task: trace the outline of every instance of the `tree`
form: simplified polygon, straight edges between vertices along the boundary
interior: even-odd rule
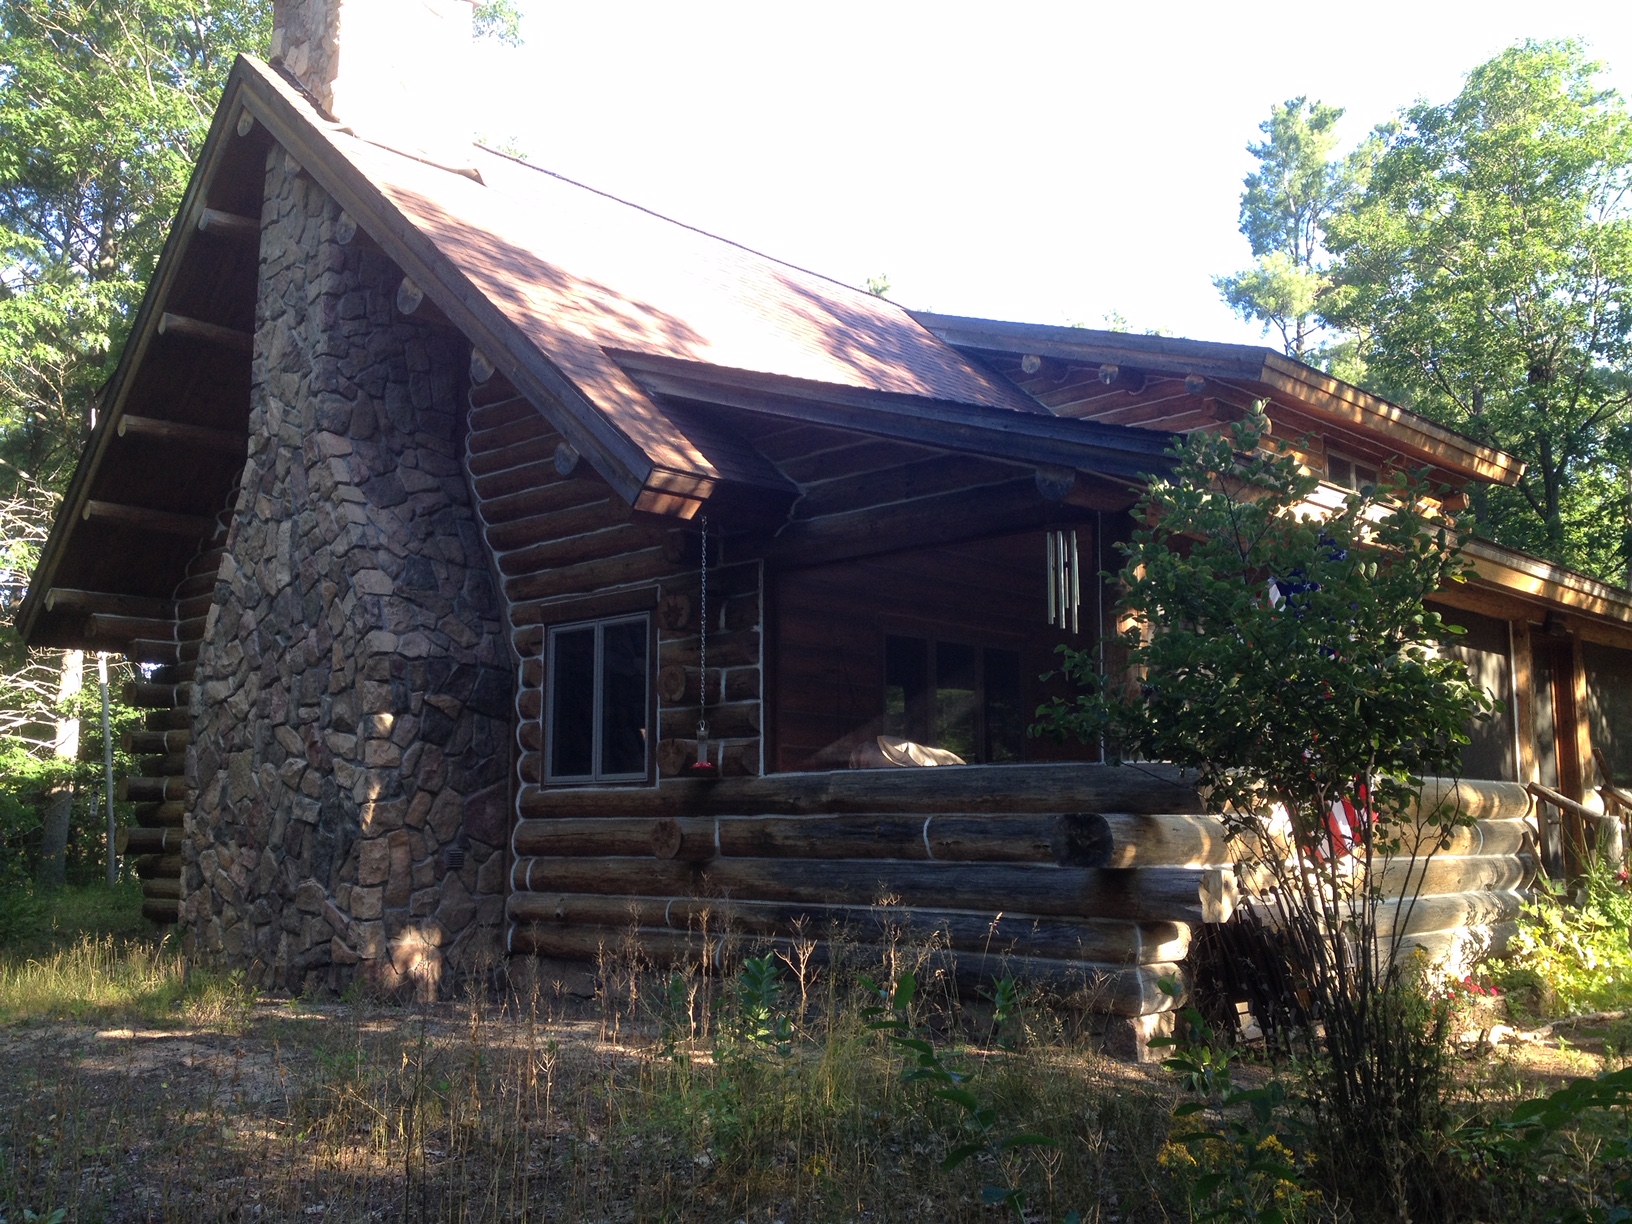
[[[1338,287],[1322,308],[1326,317],[1360,335],[1369,375],[1404,396],[1412,408],[1523,458],[1529,467],[1516,491],[1474,489],[1473,506],[1481,534],[1590,572],[1632,579],[1632,506],[1628,485],[1629,334],[1632,321],[1632,120],[1618,95],[1593,84],[1597,68],[1574,42],[1525,42],[1473,70],[1459,96],[1446,105],[1417,104],[1379,146],[1366,188],[1352,209],[1333,217],[1328,232]]]
[[[1455,775],[1470,719],[1489,712],[1490,700],[1438,646],[1453,632],[1422,601],[1462,574],[1455,525],[1428,509],[1416,484],[1401,475],[1327,513],[1313,512],[1306,500],[1319,483],[1291,458],[1257,449],[1265,420],[1235,425],[1230,438],[1198,433],[1179,446],[1173,477],[1153,482],[1133,515],[1139,526],[1126,546],[1119,611],[1134,626],[1120,639],[1133,683],[1100,680],[1101,658],[1091,651],[1065,651],[1066,670],[1084,692],[1044,708],[1038,730],[1105,745],[1112,759],[1165,760],[1197,771],[1199,788],[1231,837],[1246,909],[1267,918],[1302,998],[1316,1164],[1341,1204],[1371,1192],[1430,1219],[1433,1169],[1423,1158],[1439,1121],[1442,1024],[1425,1015],[1402,966],[1409,914],[1425,865],[1462,817],[1421,793],[1425,774]]]
[[[1240,206],[1240,231],[1248,238],[1255,261],[1252,268],[1213,280],[1227,302],[1241,317],[1277,331],[1286,354],[1299,360],[1318,360],[1321,354],[1316,340],[1327,327],[1320,308],[1331,285],[1325,239],[1327,224],[1355,190],[1360,160],[1333,158],[1342,110],[1299,96],[1276,107],[1260,128],[1266,139],[1246,147],[1258,161],[1258,169],[1246,177]]]
[[[87,429],[97,391],[109,373],[122,336],[156,261],[233,59],[239,51],[261,51],[271,37],[268,0],[144,0],[115,6],[91,0],[0,0],[0,350],[0,457],[14,481],[19,471],[51,488],[63,481]]]

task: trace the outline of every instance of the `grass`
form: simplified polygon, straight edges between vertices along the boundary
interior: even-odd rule
[[[960,1006],[948,983],[920,965],[926,987],[911,1017],[1008,1131],[1038,1130],[1054,1143],[941,1168],[948,1151],[969,1137],[967,1117],[904,1076],[904,1053],[867,1026],[859,972],[886,973],[887,966],[781,968],[745,996],[737,979],[677,977],[645,967],[634,948],[603,957],[587,1000],[572,993],[581,970],[515,983],[507,994],[405,1009],[376,1002],[251,1001],[230,982],[188,973],[166,946],[122,937],[94,922],[41,955],[0,957],[0,1043],[9,1071],[0,1081],[0,1219],[16,1221],[62,1209],[69,1220],[230,1220],[961,1221],[992,1220],[981,1190],[995,1181],[1021,1188],[1036,1220],[1182,1218],[1182,1196],[1159,1163],[1174,1095],[1164,1077],[1106,1063],[1069,1009],[1015,1008],[999,1032]]]
[[[896,946],[880,964],[876,952],[828,942],[829,959],[683,977],[652,969],[635,946],[609,949],[593,970],[548,967],[457,1003],[404,1007],[377,1000],[253,999],[234,979],[191,971],[171,948],[124,926],[129,899],[61,896],[24,945],[0,950],[0,1221],[63,1213],[65,1221],[386,1221],[988,1221],[1017,1217],[981,1203],[989,1189],[1019,1189],[1031,1221],[1191,1220],[1187,1191],[1199,1173],[1174,1144],[1177,1082],[1164,1072],[1115,1064],[1098,1055],[1079,1000],[1024,996],[999,1011],[961,999],[924,949]],[[1481,1182],[1485,1218],[1550,1220],[1598,1178],[1589,1133],[1549,1155],[1548,1184]],[[863,975],[887,981],[913,970],[921,987],[900,1032],[928,1043],[977,1108],[934,1094],[944,1080],[913,1082],[914,1053],[880,1029]],[[1539,1083],[1515,1051],[1458,1063],[1457,1110],[1500,1117]],[[1604,1057],[1576,1052],[1539,1079],[1602,1070]],[[1240,1082],[1252,1088],[1275,1073],[1248,1060]],[[946,1157],[971,1144],[981,1153],[949,1171]],[[1030,1133],[1048,1142],[1004,1148],[1002,1138]],[[1320,1218],[1363,1218],[1347,1207]]]

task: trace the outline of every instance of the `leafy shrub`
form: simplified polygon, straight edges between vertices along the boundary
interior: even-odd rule
[[[1533,900],[1524,906],[1509,957],[1493,965],[1492,976],[1514,1003],[1522,1003],[1540,1015],[1555,1016],[1632,1006],[1632,892],[1609,863],[1597,859],[1589,867],[1584,880],[1584,899],[1579,906],[1567,906],[1562,890],[1538,879]]]

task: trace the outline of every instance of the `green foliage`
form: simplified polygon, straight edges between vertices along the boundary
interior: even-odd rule
[[[1221,1044],[1199,1010],[1189,1007],[1178,1012],[1175,1038],[1153,1038],[1150,1045],[1174,1051],[1162,1065],[1176,1076],[1191,1099],[1176,1105],[1172,1114],[1193,1128],[1173,1136],[1165,1164],[1182,1174],[1196,1219],[1275,1224],[1304,1217],[1319,1205],[1320,1193],[1308,1188],[1306,1163],[1282,1136],[1297,1124],[1286,1115],[1287,1093],[1279,1079],[1256,1088],[1239,1087],[1233,1080],[1237,1051]],[[1176,999],[1180,989],[1172,979],[1161,982],[1163,992]]]
[[[1114,664],[1138,681],[1102,681],[1100,656],[1066,650],[1065,671],[1084,691],[1041,708],[1038,730],[1090,742],[1101,737],[1111,758],[1162,759],[1197,771],[1199,786],[1235,841],[1238,877],[1275,932],[1288,977],[1305,998],[1302,1036],[1309,1073],[1302,1092],[1325,1192],[1354,1205],[1368,1194],[1390,1212],[1432,1211],[1438,1189],[1433,1136],[1442,1121],[1441,1079],[1448,1025],[1401,968],[1402,934],[1379,938],[1380,880],[1396,858],[1416,872],[1463,816],[1450,808],[1417,807],[1424,774],[1455,774],[1470,718],[1487,714],[1493,702],[1439,646],[1453,633],[1422,601],[1463,576],[1457,531],[1405,476],[1317,511],[1308,500],[1319,484],[1292,457],[1260,449],[1262,419],[1238,423],[1227,437],[1197,433],[1176,448],[1172,478],[1153,481],[1134,514],[1138,526],[1126,546],[1119,611],[1132,627],[1115,643]],[[1329,817],[1334,803],[1347,798],[1366,813],[1355,828],[1341,828]]]
[[[1359,158],[1333,158],[1341,110],[1300,96],[1276,107],[1260,128],[1266,139],[1247,146],[1259,167],[1245,178],[1240,211],[1240,230],[1248,239],[1256,262],[1250,269],[1214,280],[1228,304],[1244,319],[1275,328],[1288,355],[1301,360],[1322,361],[1317,339],[1325,327],[1320,308],[1331,286],[1325,240],[1327,223],[1354,193],[1364,164]]]
[[[0,461],[51,486],[65,479],[129,318],[154,267],[232,60],[239,51],[263,51],[271,33],[268,0],[143,0],[114,6],[87,0],[7,0],[0,4],[0,323]]]
[[[1437,655],[1438,644],[1457,631],[1423,606],[1423,598],[1461,578],[1455,525],[1422,508],[1416,485],[1403,477],[1376,491],[1351,495],[1324,519],[1305,513],[1304,502],[1319,484],[1290,457],[1258,450],[1260,424],[1236,425],[1230,438],[1198,433],[1178,446],[1172,478],[1154,482],[1135,511],[1136,530],[1125,552],[1120,607],[1134,623],[1118,641],[1126,667],[1144,678],[1136,691],[1101,683],[1101,657],[1089,651],[1062,651],[1065,670],[1085,691],[1041,708],[1038,731],[1091,743],[1104,736],[1113,756],[1169,761],[1195,770],[1232,832],[1257,833],[1266,801],[1284,804],[1299,848],[1340,859],[1324,820],[1331,803],[1370,778],[1379,851],[1392,847],[1422,774],[1455,772],[1469,717],[1491,707],[1459,662]]]
[[[1008,1156],[1028,1149],[1057,1146],[1055,1140],[1031,1130],[1004,1134],[998,1108],[971,1088],[972,1072],[960,1069],[941,1054],[927,1035],[919,1035],[910,1013],[917,988],[916,976],[910,972],[901,974],[892,986],[883,986],[864,976],[860,982],[873,1001],[861,1010],[868,1029],[882,1034],[890,1044],[909,1056],[903,1075],[904,1082],[926,1086],[932,1099],[949,1104],[958,1112],[962,1141],[955,1143],[941,1163],[948,1172],[973,1159],[1000,1172],[1004,1180],[981,1187],[982,1205],[1008,1207],[1018,1219],[1026,1220],[1025,1196]],[[999,982],[996,994],[1001,999],[1013,1000],[1014,988],[1011,979],[1006,987]],[[1066,1220],[1073,1221],[1079,1218],[1074,1211]]]
[[[521,14],[513,0],[482,0],[475,6],[474,19],[474,34],[479,39],[489,39],[512,48],[520,47],[524,41],[521,34]]]
[[[1628,941],[1632,926],[1632,894],[1614,866],[1599,858],[1590,864],[1582,882],[1583,894],[1580,905],[1569,905],[1562,890],[1538,879],[1532,899],[1525,905],[1508,955],[1488,967],[1493,980],[1508,993],[1510,1004],[1526,1003],[1543,1016],[1632,1007],[1632,948]]]
[[[1473,503],[1482,535],[1618,581],[1632,562],[1627,499],[1629,368],[1632,346],[1632,118],[1618,95],[1593,83],[1598,69],[1577,44],[1525,42],[1474,69],[1458,97],[1445,105],[1418,104],[1378,143],[1366,188],[1352,208],[1333,217],[1327,240],[1340,259],[1334,273],[1340,289],[1321,307],[1326,317],[1359,335],[1370,381],[1432,417],[1519,456],[1529,465],[1517,490],[1475,488]]]

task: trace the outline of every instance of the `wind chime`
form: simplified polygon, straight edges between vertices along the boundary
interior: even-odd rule
[[[685,774],[690,777],[713,778],[719,776],[719,769],[710,759],[709,732],[706,712],[708,687],[707,650],[709,623],[708,596],[708,521],[706,515],[701,520],[699,623],[699,709],[697,729],[697,759],[685,768]]]
[[[1076,635],[1080,630],[1081,581],[1077,532],[1073,529],[1047,531],[1047,590],[1048,624]]]

